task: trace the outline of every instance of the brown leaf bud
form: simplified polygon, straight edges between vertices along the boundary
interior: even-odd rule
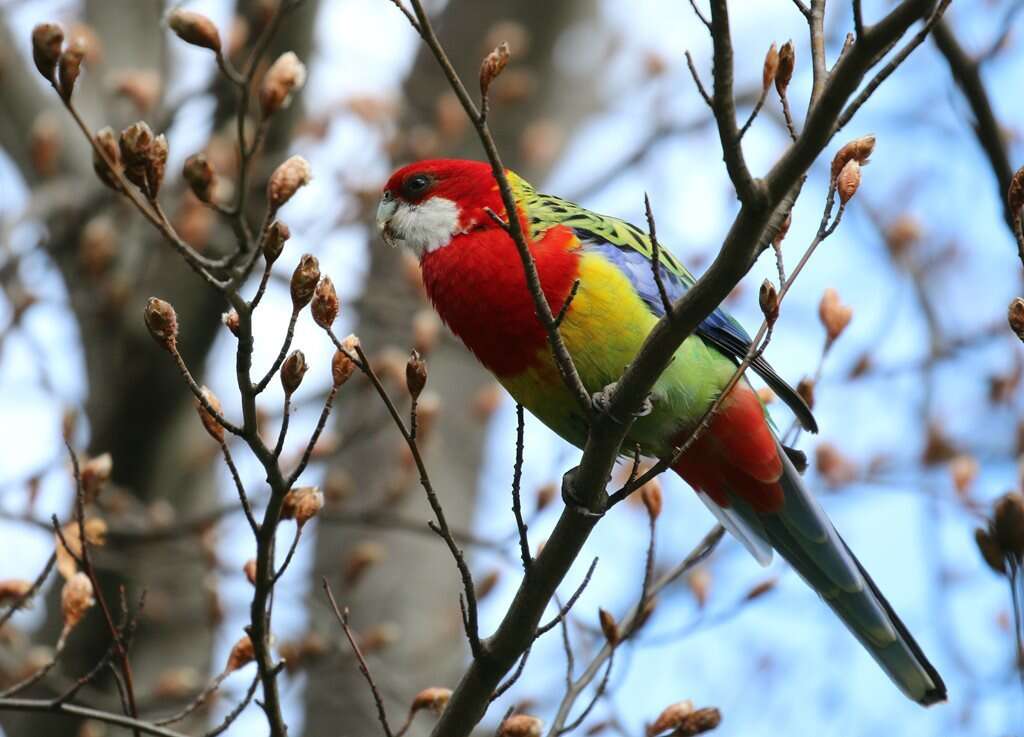
[[[950,462],[950,473],[954,487],[958,494],[962,497],[966,497],[979,471],[979,465],[976,459],[969,455],[963,454],[959,454]]]
[[[685,718],[694,712],[694,707],[692,701],[688,699],[667,706],[659,715],[654,722],[649,725],[646,730],[647,737],[653,737],[669,730],[677,728]]]
[[[598,612],[600,625],[602,631],[608,644],[614,648],[619,642],[621,638],[621,633],[618,625],[612,614],[600,607]]]
[[[842,304],[838,294],[834,288],[827,288],[824,293],[819,303],[819,317],[822,324],[825,328],[828,342],[834,341],[843,331],[852,319],[853,312],[851,307]]]
[[[1024,167],[1020,167],[1016,172],[1011,179],[1007,195],[1007,204],[1011,214],[1016,218],[1020,218],[1022,208],[1024,208]]]
[[[999,499],[995,506],[991,527],[993,536],[1006,555],[1019,561],[1024,557],[1024,495],[1018,492],[1008,492]]]
[[[64,585],[61,594],[61,603],[64,626],[62,637],[72,630],[95,603],[93,586],[88,575],[79,571],[69,578]]]
[[[778,580],[773,577],[764,580],[754,585],[743,597],[745,601],[751,601],[761,597],[770,592],[776,587]]]
[[[831,163],[831,178],[834,183],[842,170],[849,161],[853,160],[862,166],[867,164],[870,156],[874,149],[876,140],[873,135],[867,135],[848,142],[837,151]]]
[[[109,127],[105,127],[96,132],[95,139],[98,146],[104,153],[107,160],[116,168],[112,170],[110,166],[97,152],[93,151],[93,164],[94,170],[100,180],[107,186],[116,191],[122,190],[120,182],[115,174],[115,170],[120,170],[122,166],[119,144],[113,130]]]
[[[139,121],[121,131],[119,141],[121,156],[124,166],[124,173],[127,179],[147,194],[147,172],[151,148],[153,144],[155,137],[147,123]]]
[[[68,46],[59,57],[58,70],[58,88],[63,100],[70,100],[77,80],[79,76],[82,62],[88,52],[84,40],[80,35],[72,38]]]
[[[491,84],[501,73],[507,65],[510,59],[510,51],[508,43],[503,41],[484,58],[480,67],[479,78],[480,89],[482,97],[487,97]]]
[[[856,480],[859,474],[857,467],[854,462],[844,455],[833,445],[823,441],[815,448],[815,460],[818,471],[828,487],[836,488]]]
[[[236,310],[232,309],[222,314],[222,322],[235,337],[238,337],[240,328],[240,318]]]
[[[261,111],[264,118],[269,117],[280,110],[288,107],[295,92],[301,89],[305,83],[307,75],[307,69],[294,52],[288,51],[278,57],[265,74],[259,93]]]
[[[196,405],[199,416],[204,427],[210,436],[219,442],[223,442],[224,436],[224,428],[212,413],[206,409],[203,402],[197,401]],[[213,392],[207,387],[202,387],[201,393],[204,401],[218,415],[222,415],[222,408],[219,400]]]
[[[80,476],[83,491],[86,501],[91,501],[96,499],[103,487],[110,478],[112,473],[112,457],[110,453],[104,453],[90,459],[81,465]]]
[[[310,164],[302,157],[297,155],[291,157],[277,167],[271,176],[268,185],[267,196],[271,211],[275,212],[292,198],[298,189],[312,181],[312,170]]]
[[[721,721],[721,713],[717,708],[709,707],[697,710],[683,718],[672,734],[672,737],[693,737],[699,734],[710,731],[718,727]]]
[[[554,500],[558,492],[557,484],[549,483],[542,486],[537,490],[536,497],[536,511],[541,511],[550,505]]]
[[[243,667],[254,660],[255,657],[253,644],[248,634],[246,634],[235,643],[230,652],[225,668],[225,673],[231,673]]]
[[[292,275],[290,283],[291,297],[294,309],[301,309],[311,301],[313,297],[320,278],[319,264],[317,258],[309,254],[304,254]]]
[[[168,144],[165,134],[160,134],[153,141],[146,163],[146,192],[151,199],[156,198],[164,178],[169,152]]]
[[[778,292],[775,286],[769,279],[765,279],[762,284],[759,291],[759,304],[763,314],[769,326],[774,324],[778,317],[779,313],[779,297]]]
[[[986,529],[978,528],[975,532],[975,537],[976,543],[985,561],[995,573],[1002,575],[1006,575],[1006,562],[1003,551],[998,543]]]
[[[332,377],[334,386],[338,387],[347,382],[357,368],[356,364],[353,361],[345,352],[338,350],[334,355],[332,362]],[[350,335],[342,341],[342,345],[350,354],[355,355],[355,349],[359,344],[359,340],[355,335]]]
[[[170,351],[176,350],[176,340],[178,333],[178,327],[176,313],[172,305],[165,301],[152,296],[147,302],[144,312],[145,323],[152,337],[166,349]]]
[[[763,66],[762,89],[766,92],[775,80],[779,65],[779,53],[775,43],[772,43],[765,57]]]
[[[314,321],[325,330],[330,328],[336,319],[340,308],[339,300],[332,280],[327,276],[323,276],[317,285],[311,305],[311,311]]]
[[[64,38],[63,31],[59,25],[50,23],[43,23],[35,26],[31,35],[33,59],[40,74],[48,81],[53,82],[56,68],[59,59]]]
[[[406,383],[408,391],[413,400],[417,400],[425,387],[428,373],[426,364],[422,359],[417,351],[413,350],[407,363],[406,368]]]
[[[859,186],[861,177],[860,170],[860,164],[855,160],[850,160],[841,169],[836,181],[836,189],[842,204],[846,204],[855,194]]]
[[[290,237],[290,230],[287,225],[275,219],[270,225],[264,240],[263,249],[263,254],[268,264],[273,264],[281,254],[285,243]]]
[[[419,692],[414,698],[410,708],[410,716],[422,710],[429,710],[436,714],[440,714],[444,709],[450,699],[452,692],[450,689],[438,687],[430,687]]]
[[[243,567],[243,571],[246,578],[250,584],[255,585],[257,572],[257,562],[255,558],[250,558],[245,563]]]
[[[324,502],[324,497],[319,487],[310,486],[306,487],[295,487],[286,493],[281,510],[281,519],[294,519],[299,527],[303,526],[307,521],[315,516],[322,509]]]
[[[479,579],[476,585],[476,596],[480,601],[493,592],[501,577],[501,573],[499,569],[492,569]]]
[[[1012,300],[1009,306],[1007,315],[1009,325],[1018,338],[1024,341],[1024,299],[1017,297]]]
[[[208,49],[218,53],[221,51],[221,41],[217,27],[209,18],[199,13],[178,8],[168,14],[167,21],[172,31],[182,40],[189,44]]]
[[[641,500],[651,520],[656,520],[661,514],[663,503],[663,496],[660,481],[655,478],[644,484],[639,491]]]
[[[309,368],[305,358],[304,353],[300,350],[295,350],[291,352],[283,363],[280,370],[280,380],[286,396],[289,396],[295,392],[300,385],[306,372]]]
[[[7,605],[19,601],[28,594],[33,585],[31,581],[20,579],[7,579],[5,580],[0,580],[0,604]]]
[[[343,581],[350,587],[355,585],[361,580],[363,576],[372,566],[386,558],[386,549],[378,543],[370,541],[358,544],[354,547],[343,566]]]
[[[204,153],[197,153],[187,158],[183,167],[183,176],[193,193],[200,201],[207,203],[211,201],[216,174],[213,167]]]
[[[502,722],[497,733],[497,737],[541,737],[542,733],[543,723],[539,718],[530,715],[522,714],[517,714],[509,717]]]
[[[785,43],[779,50],[778,55],[778,64],[774,79],[775,86],[780,96],[785,95],[793,74],[795,66],[795,49],[791,40]]]

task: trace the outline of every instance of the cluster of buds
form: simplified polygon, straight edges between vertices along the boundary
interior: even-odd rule
[[[294,52],[289,51],[278,57],[265,74],[259,93],[259,101],[263,117],[267,118],[290,105],[293,95],[305,85],[307,74],[306,67],[299,59]]]
[[[299,387],[305,374],[309,368],[305,358],[304,353],[300,350],[293,350],[282,364],[280,371],[280,380],[286,397],[290,397]]]
[[[841,334],[852,319],[853,313],[851,306],[842,304],[836,290],[828,287],[823,294],[819,303],[819,318],[826,331],[827,344],[831,345]]]
[[[343,349],[336,351],[332,360],[332,378],[334,387],[339,387],[348,381],[356,369],[356,365],[349,355],[355,355],[360,344],[358,337],[354,335],[350,335],[340,342]]]
[[[310,254],[305,254],[301,258],[290,280],[290,291],[293,307],[297,311],[306,306],[313,298],[320,279],[320,273],[318,260]]]
[[[169,151],[166,135],[155,136],[147,123],[139,121],[129,126],[122,131],[119,138],[120,157],[123,163],[125,177],[136,186],[151,200],[156,199],[164,177]]]
[[[1020,569],[1024,563],[1024,496],[1019,492],[1007,492],[995,503],[992,517],[986,528],[978,528],[975,533],[976,542],[986,562],[995,572],[1005,575]]]
[[[507,65],[510,59],[509,43],[503,41],[494,48],[483,60],[480,68],[479,77],[481,96],[487,98],[491,84],[501,73]]]
[[[269,179],[267,193],[268,203],[272,213],[276,213],[278,209],[288,202],[300,188],[308,184],[312,179],[312,169],[307,160],[297,155],[291,157],[277,167]]]
[[[691,737],[714,729],[721,723],[721,715],[718,709],[711,707],[695,709],[690,700],[684,700],[671,705],[665,708],[653,723],[648,726],[646,731],[647,737],[651,737],[672,730],[672,737]]]
[[[311,305],[311,312],[315,323],[325,330],[329,330],[338,316],[340,305],[336,291],[332,281],[328,276],[323,276],[316,287]]]
[[[207,17],[202,14],[180,8],[176,8],[167,17],[167,23],[171,30],[182,40],[189,44],[214,51],[219,54],[221,50],[221,39],[216,25]]]
[[[539,718],[525,714],[514,714],[505,719],[501,724],[497,733],[497,737],[541,737],[543,730],[543,723]]]
[[[413,350],[407,363],[405,373],[407,389],[413,401],[418,400],[425,386],[427,379],[427,367],[425,362],[421,357],[418,351]]]
[[[840,148],[835,155],[831,164],[831,177],[842,204],[846,204],[851,199],[858,189],[861,176],[860,172],[861,167],[869,163],[869,158],[875,147],[875,137],[871,134],[850,141]]]
[[[64,32],[58,24],[44,23],[34,26],[31,37],[33,60],[39,73],[54,86],[65,102],[70,101],[75,85],[80,74],[81,65],[89,50],[85,34],[75,34],[64,48]]]
[[[759,305],[766,321],[769,326],[773,326],[779,315],[779,310],[780,300],[778,291],[775,286],[769,279],[765,279],[762,284],[759,290]]]
[[[283,500],[281,511],[281,519],[294,519],[300,529],[307,522],[318,514],[324,505],[324,496],[320,489],[314,486],[296,487],[288,491]]]

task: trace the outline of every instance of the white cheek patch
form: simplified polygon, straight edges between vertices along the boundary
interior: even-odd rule
[[[403,203],[398,206],[387,227],[398,240],[421,256],[447,245],[453,235],[460,232],[459,223],[460,215],[458,206],[451,200],[439,197],[433,197],[417,205]]]

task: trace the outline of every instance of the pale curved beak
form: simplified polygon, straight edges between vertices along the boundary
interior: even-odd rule
[[[379,231],[384,232],[389,222],[394,215],[398,206],[396,201],[386,193],[379,202],[376,215],[376,223]]]

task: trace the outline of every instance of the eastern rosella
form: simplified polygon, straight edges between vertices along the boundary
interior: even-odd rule
[[[587,424],[576,400],[560,377],[526,282],[524,269],[512,238],[491,213],[505,212],[496,181],[488,164],[459,160],[429,160],[402,167],[387,182],[376,218],[387,243],[409,247],[419,257],[425,289],[441,318],[516,399],[556,433],[579,447],[586,441]],[[776,549],[829,605],[896,684],[910,698],[926,706],[946,698],[944,682],[812,496],[776,436],[757,393],[744,379],[735,386],[708,428],[673,468],[763,566]],[[619,219],[600,215],[557,197],[541,194],[510,170],[507,175],[547,302],[557,313],[578,279],[579,285],[561,324],[561,334],[587,391],[596,393],[619,378],[664,310],[652,267],[652,245],[647,233]],[[732,376],[751,339],[738,323],[719,308],[684,342],[652,390],[653,409],[634,423],[626,448],[638,444],[645,455],[664,458],[693,428]],[[751,366],[811,430],[817,429],[809,408],[760,357]],[[695,280],[668,251],[660,250],[661,278],[671,300],[677,299]]]

